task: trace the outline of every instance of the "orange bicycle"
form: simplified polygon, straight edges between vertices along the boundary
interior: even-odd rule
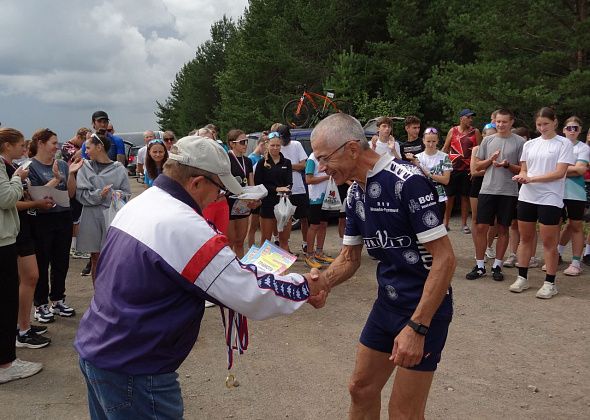
[[[284,120],[289,127],[294,128],[300,128],[311,127],[330,114],[339,112],[350,113],[351,109],[350,104],[342,100],[333,100],[334,96],[334,92],[328,90],[325,96],[314,92],[308,91],[304,85],[304,90],[299,99],[290,100],[284,107],[282,112]],[[316,103],[315,97],[318,101]]]

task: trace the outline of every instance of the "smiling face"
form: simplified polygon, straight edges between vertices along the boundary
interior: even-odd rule
[[[163,159],[164,159],[166,150],[164,145],[157,143],[151,145],[149,150],[149,154],[151,158],[157,165],[162,163]]]
[[[341,185],[348,180],[353,178],[353,170],[356,164],[350,156],[349,147],[356,147],[359,145],[352,146],[356,142],[352,140],[342,144],[338,147],[329,147],[324,139],[319,138],[312,143],[314,154],[319,163],[319,170],[324,172],[333,178],[337,185]]]
[[[498,113],[495,120],[497,133],[501,136],[507,136],[511,134],[511,131],[514,121],[509,115]]]
[[[44,143],[40,141],[38,144],[38,150],[51,156],[54,157],[58,149],[58,140],[57,136],[51,136],[48,141]]]
[[[556,133],[555,131],[557,126],[557,120],[553,120],[549,118],[539,116],[535,122],[537,131],[541,134],[543,138],[551,138],[555,137]]]

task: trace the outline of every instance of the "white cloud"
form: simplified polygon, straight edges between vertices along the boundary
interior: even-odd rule
[[[90,113],[97,107],[105,109],[117,109],[119,120],[123,125],[127,111],[136,122],[145,113],[145,124],[154,124],[155,101],[166,99],[173,78],[183,64],[193,58],[197,47],[210,37],[210,25],[225,15],[238,19],[247,4],[247,0],[114,0],[67,1],[2,0],[0,4],[0,25],[3,35],[0,40],[0,121],[5,125],[13,121],[34,127],[40,124],[12,116],[24,114],[11,106],[10,98],[20,98],[12,103],[26,104],[28,98],[31,107],[56,107],[63,118],[64,129],[80,126],[80,122],[69,122],[68,111],[75,113],[85,109]]]

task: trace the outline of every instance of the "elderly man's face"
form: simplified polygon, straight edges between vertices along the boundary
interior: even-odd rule
[[[351,145],[355,144],[354,140],[349,141],[338,147],[329,147],[323,138],[319,138],[312,143],[314,154],[319,163],[319,170],[324,171],[327,175],[332,176],[337,185],[343,184],[346,180],[350,179],[355,165],[355,161],[351,156],[350,151]]]

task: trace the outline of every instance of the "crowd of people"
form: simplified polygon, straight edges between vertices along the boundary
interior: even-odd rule
[[[443,348],[452,312],[452,294],[448,292],[454,263],[443,269],[440,261],[455,259],[444,251],[456,197],[460,207],[461,233],[472,236],[476,265],[464,277],[472,281],[487,275],[486,260],[492,259],[490,270],[495,281],[505,280],[504,267],[518,267],[518,274],[508,289],[518,294],[529,288],[528,270],[538,264],[535,254],[538,236],[542,240],[545,280],[535,296],[546,300],[557,294],[556,275],[566,245],[572,241],[572,263],[562,272],[570,277],[582,274],[582,262],[590,263],[590,234],[584,247],[583,223],[587,205],[590,148],[580,137],[583,121],[572,115],[560,128],[554,109],[542,107],[533,120],[539,136],[531,140],[527,129],[514,127],[514,113],[504,108],[495,111],[481,131],[473,125],[474,111],[465,108],[443,141],[437,127],[422,127],[419,117],[409,115],[403,123],[407,137],[402,143],[393,136],[393,122],[388,116],[377,119],[377,134],[368,140],[353,117],[332,116],[321,122],[312,134],[313,153],[309,155],[284,124],[276,123],[261,134],[252,153],[248,154],[248,138],[244,130],[231,129],[223,142],[218,138],[219,128],[212,124],[192,131],[178,142],[173,131],[165,131],[161,139],[149,130],[144,133],[145,146],[138,151],[137,172],[148,190],[132,201],[123,140],[115,134],[107,112],[97,111],[91,117],[92,128],[81,128],[63,146],[58,160],[58,135],[50,129],[37,130],[26,143],[21,131],[0,127],[0,215],[2,222],[0,242],[0,277],[5,278],[8,300],[0,312],[0,383],[31,376],[42,369],[41,364],[16,359],[15,347],[42,348],[50,344],[46,326],[58,317],[72,317],[77,313],[66,301],[66,280],[70,258],[89,258],[83,274],[90,274],[95,289],[94,304],[84,317],[76,342],[84,377],[104,375],[106,380],[117,380],[108,371],[139,375],[175,371],[195,342],[199,327],[165,358],[162,353],[174,339],[153,330],[137,331],[134,339],[162,347],[159,353],[112,360],[103,357],[117,342],[126,343],[128,331],[97,313],[98,304],[113,311],[132,302],[140,309],[124,316],[137,324],[155,313],[147,305],[159,300],[147,290],[133,296],[141,287],[140,274],[185,281],[191,298],[173,291],[165,307],[174,299],[180,310],[196,300],[206,307],[220,304],[257,319],[293,312],[308,299],[314,306],[321,307],[330,288],[349,278],[358,267],[363,242],[372,257],[382,262],[378,274],[380,294],[361,337],[361,347],[351,387],[352,413],[375,409],[359,397],[368,391],[357,384],[373,384],[378,393],[394,368],[383,365],[381,376],[371,379],[367,364],[384,363],[380,354],[391,354],[397,365],[433,373]],[[311,274],[267,277],[268,284],[289,284],[291,305],[286,305],[277,292],[269,294],[257,272],[239,262],[247,247],[268,241],[299,257],[312,270]],[[416,354],[396,360],[392,338],[406,340],[404,325],[423,337],[431,331],[424,348],[437,355],[426,361]],[[301,250],[291,247],[291,223],[278,227],[274,208],[284,196],[293,204],[301,227]],[[405,293],[414,296],[404,307],[404,317],[382,337],[378,326],[391,316],[379,299],[396,300]],[[200,323],[203,312],[198,307],[174,320],[169,312],[158,319],[172,331],[180,333],[188,323]],[[324,252],[328,220],[336,217],[343,248],[336,259]],[[412,230],[416,241],[401,256],[389,250],[392,231]],[[115,284],[114,278],[129,275],[115,263],[124,253],[130,258],[142,258],[136,280]],[[423,412],[431,381],[403,375],[394,389],[400,394],[407,381],[418,381],[421,398],[411,409]],[[261,200],[239,200],[234,197],[246,186],[264,185],[269,194]],[[89,382],[90,413],[99,418],[104,390]],[[431,276],[439,276],[440,284],[430,286],[441,296],[428,302],[428,311],[421,307],[422,291]],[[150,219],[149,205],[168,206],[169,220]],[[435,262],[417,271],[399,267],[415,264],[426,251]],[[169,255],[167,240],[186,244],[186,255]],[[386,202],[367,203],[383,195],[406,206],[403,213]],[[340,208],[325,209],[325,200],[337,192]],[[236,297],[227,288],[239,287],[248,292]],[[61,193],[40,195],[38,186]],[[398,226],[405,216],[410,218],[410,226]],[[248,283],[252,274],[260,280],[252,286]],[[346,165],[340,162],[340,154],[349,157]],[[379,213],[370,223],[368,213]],[[413,275],[420,279],[414,284],[408,279]],[[153,286],[161,292],[170,286]],[[42,325],[30,324],[32,317]],[[175,375],[165,379],[176,383]]]

